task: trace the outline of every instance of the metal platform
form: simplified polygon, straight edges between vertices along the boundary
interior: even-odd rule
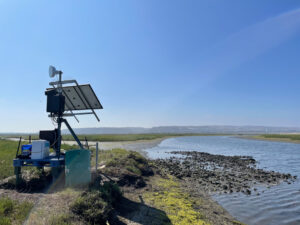
[[[13,166],[16,167],[30,166],[41,167],[57,167],[65,165],[65,157],[64,155],[60,155],[59,159],[56,155],[52,155],[48,157],[43,159],[14,159],[13,162]]]

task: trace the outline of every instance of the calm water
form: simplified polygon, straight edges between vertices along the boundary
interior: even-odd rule
[[[258,162],[258,167],[261,168],[297,175],[298,179],[293,183],[289,185],[285,183],[269,188],[263,187],[259,187],[260,195],[253,194],[249,196],[240,193],[216,195],[213,198],[239,220],[250,225],[265,224],[279,225],[286,224],[300,224],[300,144],[242,139],[233,137],[223,136],[204,136],[202,137],[182,137],[166,139],[159,145],[153,148],[146,150],[150,158],[164,158],[170,156],[167,152],[176,150],[187,151],[197,151],[206,152],[214,154],[233,155],[249,155],[254,157]]]

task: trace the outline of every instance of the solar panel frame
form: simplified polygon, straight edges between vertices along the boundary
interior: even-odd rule
[[[66,86],[62,87],[62,94],[66,97],[65,108],[66,112],[67,111],[90,110],[103,109],[103,108],[100,102],[90,84],[83,84],[85,85]],[[50,88],[50,90],[52,89],[54,88]]]

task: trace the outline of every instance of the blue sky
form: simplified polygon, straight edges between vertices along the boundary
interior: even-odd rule
[[[53,65],[64,72],[64,79],[75,78],[80,83],[91,83],[105,109],[98,112],[102,122],[98,123],[93,117],[81,116],[79,125],[74,119],[69,120],[73,127],[126,126],[142,126],[147,127],[163,125],[247,125],[300,126],[300,1],[292,0],[239,1],[219,0],[202,1],[198,0],[182,1],[148,1],[144,0],[126,1],[29,1],[0,1],[0,51],[1,84],[0,95],[0,132],[31,132],[54,127],[46,114],[46,99],[44,92],[51,80],[48,76],[48,66]]]

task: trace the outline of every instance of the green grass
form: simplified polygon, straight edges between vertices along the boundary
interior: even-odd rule
[[[254,138],[264,139],[277,140],[296,142],[300,142],[300,134],[264,134],[266,135],[262,135],[254,136]]]
[[[183,224],[192,224],[207,225],[211,224],[206,221],[204,216],[199,210],[195,210],[196,201],[186,192],[182,191],[180,187],[180,183],[173,178],[170,176],[166,179],[161,177],[157,182],[153,183],[155,191],[151,192],[147,192],[143,194],[143,196],[147,204],[153,205],[167,214],[167,216],[171,221],[171,223],[165,223],[168,224],[180,225]]]
[[[15,158],[16,152],[18,146],[18,142],[12,141],[10,141],[0,140],[0,180],[5,178],[14,174],[13,159]]]
[[[20,224],[22,224],[25,220],[33,206],[33,204],[27,201],[21,202],[16,201],[9,198],[0,198],[0,225]]]
[[[85,136],[89,142],[90,141],[109,142],[122,141],[129,141],[148,140],[152,140],[162,138],[172,137],[189,136],[203,136],[220,135],[218,134],[177,134],[165,133],[163,134],[112,134],[92,135],[78,135],[78,137],[81,141],[85,141]],[[74,140],[72,136],[70,135],[63,135],[63,140],[68,141],[72,141]],[[38,139],[38,135],[32,135],[32,140],[34,140]],[[16,138],[21,137],[19,136],[5,136],[7,137],[11,137]],[[24,139],[28,139],[28,135],[24,136],[25,135],[22,136]]]
[[[269,134],[267,135],[260,135],[263,136],[265,138],[280,138],[294,140],[299,140],[300,142],[300,134]]]

